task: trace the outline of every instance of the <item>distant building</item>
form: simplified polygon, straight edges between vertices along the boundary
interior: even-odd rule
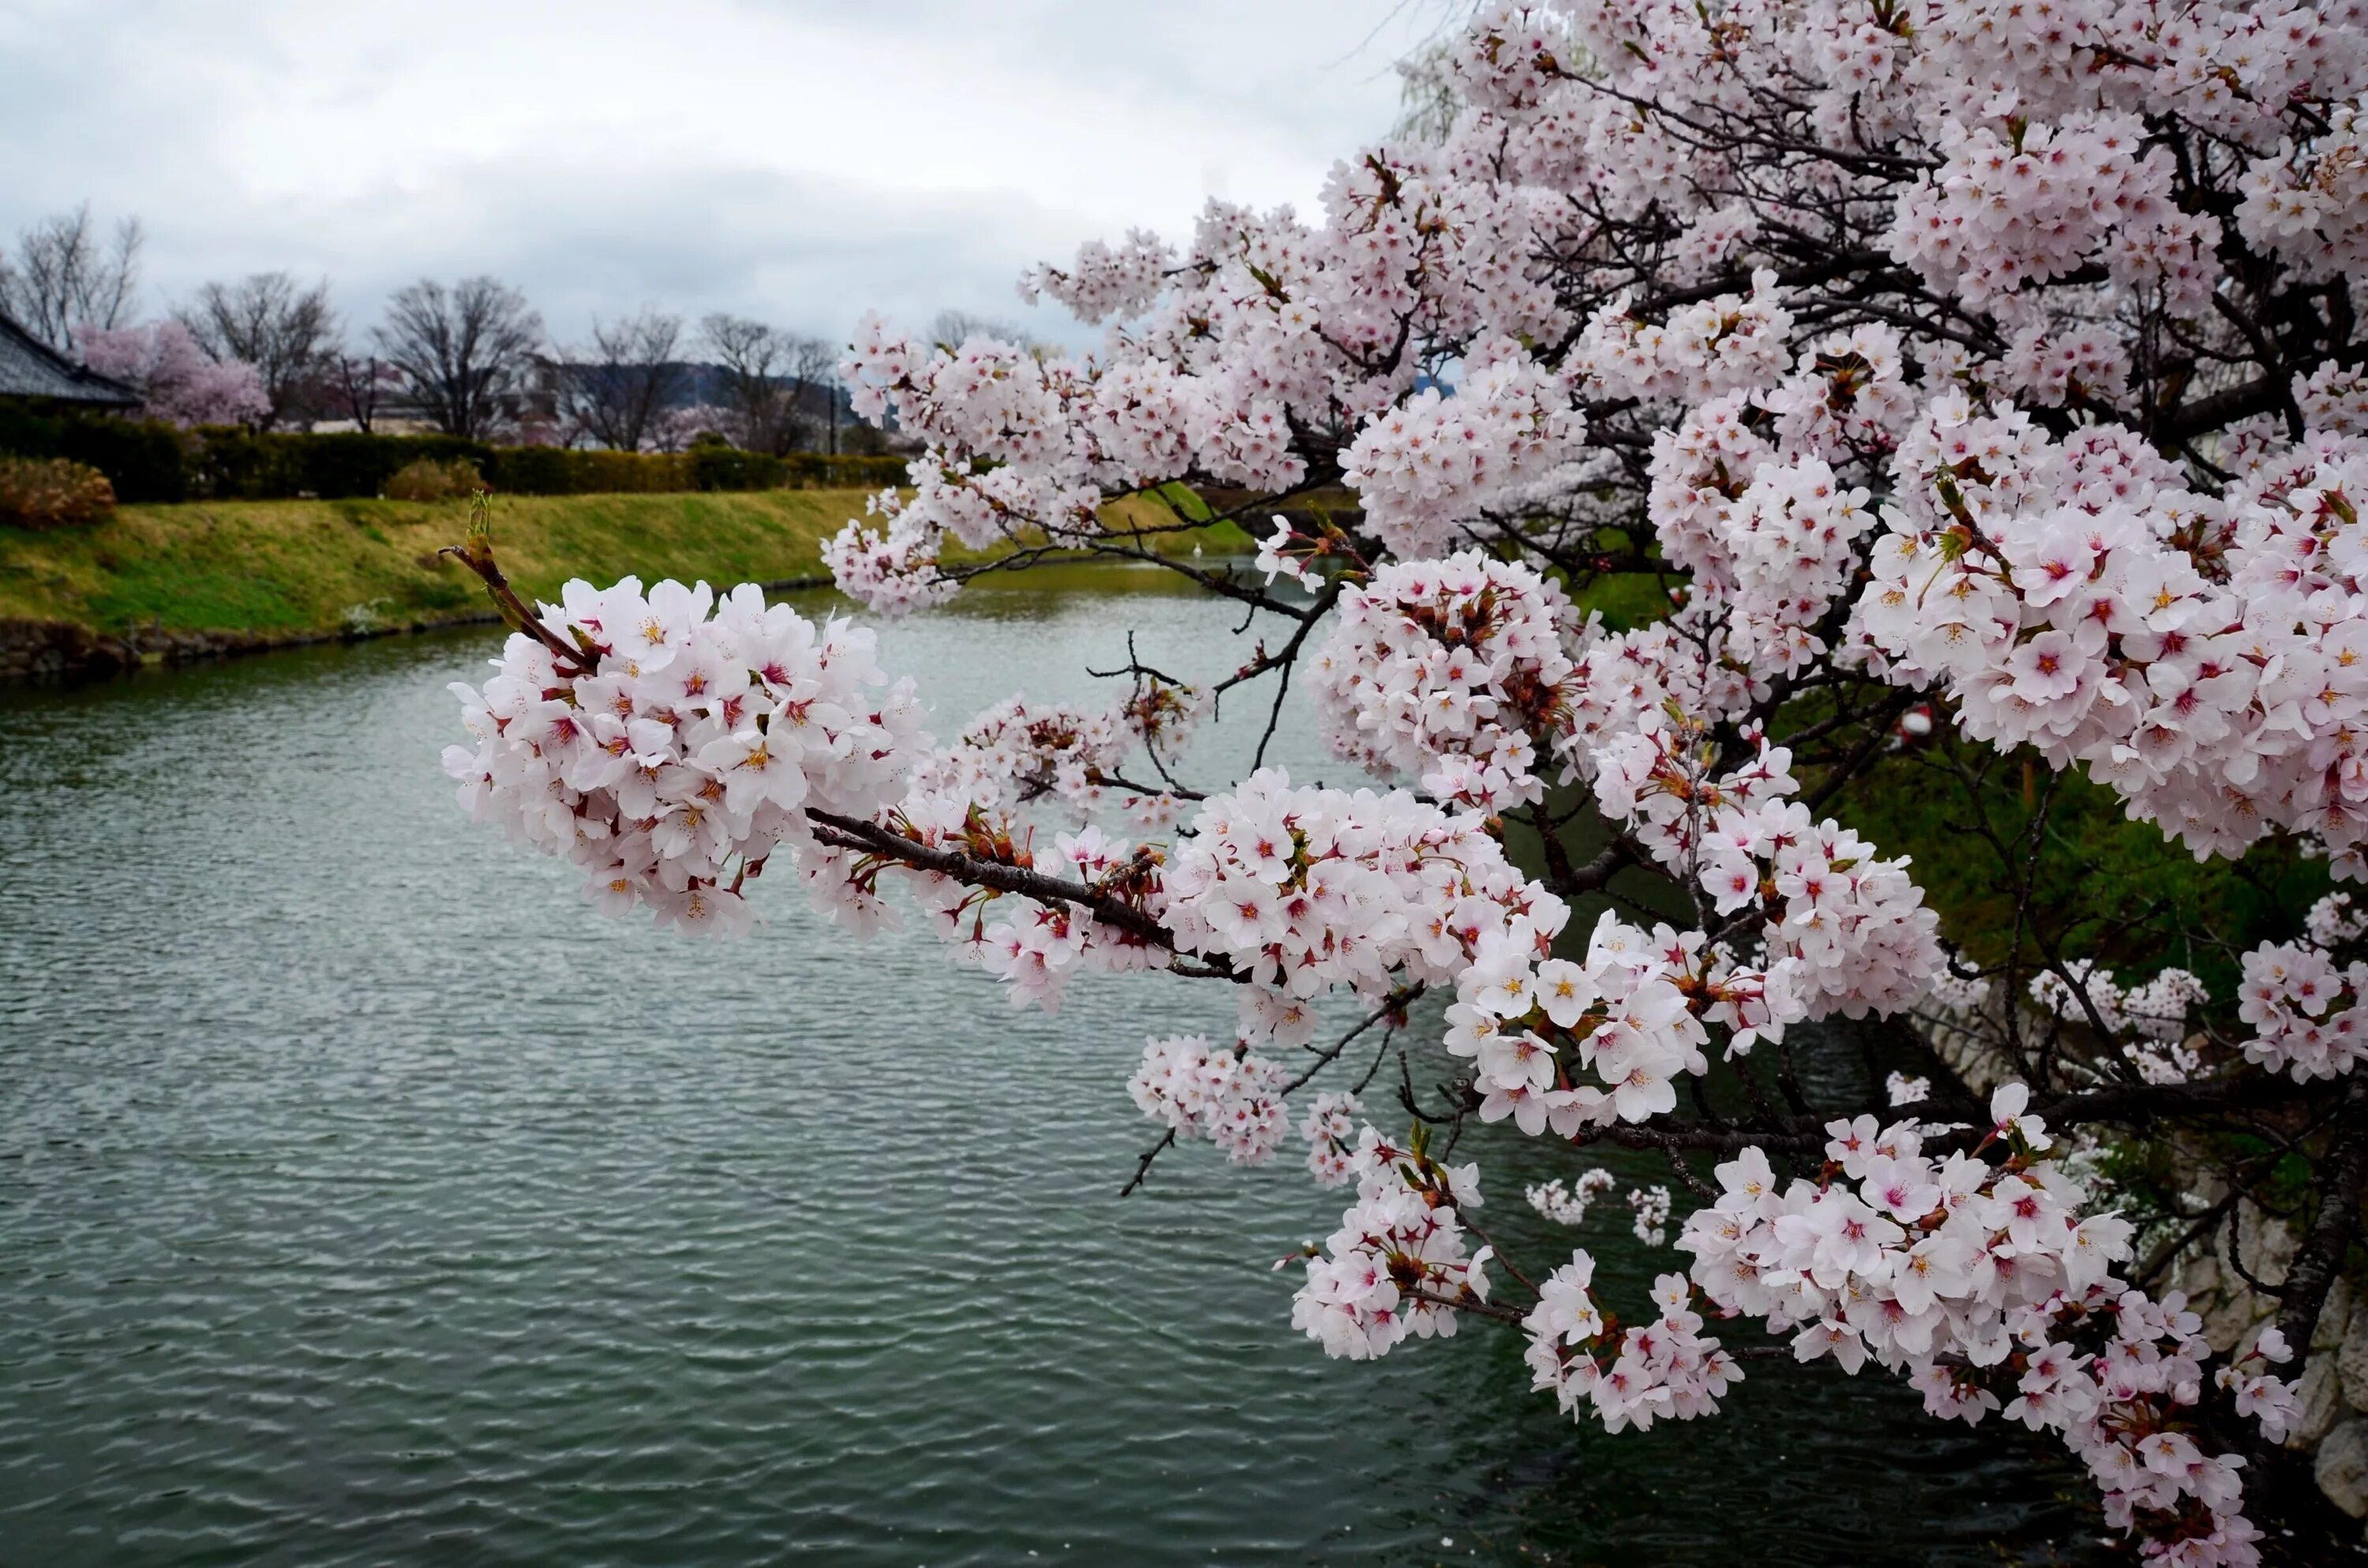
[[[0,401],[71,404],[88,409],[117,411],[137,408],[142,400],[132,388],[87,369],[48,346],[5,314],[0,314]]]

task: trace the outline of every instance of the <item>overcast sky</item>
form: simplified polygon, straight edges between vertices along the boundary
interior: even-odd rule
[[[145,307],[159,311],[206,280],[274,267],[328,280],[349,324],[367,327],[391,288],[419,276],[490,272],[524,289],[561,341],[578,339],[592,318],[653,303],[691,315],[723,308],[841,339],[867,307],[918,323],[948,306],[1006,317],[1076,342],[1049,311],[1030,317],[1011,292],[1020,267],[1137,225],[1181,233],[1206,196],[1312,208],[1331,163],[1387,129],[1398,104],[1393,61],[1439,28],[1452,0],[5,0],[0,30],[0,247],[30,220],[87,199],[103,221],[136,214],[148,229]]]

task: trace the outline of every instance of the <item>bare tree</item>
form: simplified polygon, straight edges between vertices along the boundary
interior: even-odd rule
[[[386,392],[402,384],[400,375],[389,362],[371,354],[357,354],[341,347],[322,357],[314,381],[315,397],[324,410],[352,420],[361,433],[370,434]]]
[[[390,301],[386,321],[373,335],[381,354],[401,378],[405,392],[445,434],[478,439],[516,416],[526,371],[543,334],[542,322],[519,292],[487,276],[462,279],[450,289],[429,278],[398,290]]]
[[[787,337],[788,363],[785,377],[789,415],[782,436],[771,449],[778,454],[821,444],[820,434],[832,415],[832,402],[837,396],[837,368],[839,353],[831,343],[819,337],[794,335]]]
[[[272,406],[262,426],[270,429],[313,393],[336,326],[325,281],[303,289],[284,271],[256,273],[235,284],[207,282],[190,303],[175,312],[210,356],[219,361],[240,360],[256,366]]]
[[[700,324],[703,343],[723,374],[725,403],[740,419],[739,438],[747,449],[781,455],[809,445],[823,415],[808,406],[817,391],[835,397],[837,350],[825,339],[789,333],[752,319],[719,313],[707,316]]]
[[[585,438],[620,451],[640,450],[659,418],[677,400],[689,381],[690,369],[677,357],[683,326],[682,318],[646,308],[637,314],[606,325],[595,319],[591,343],[575,362],[556,367],[562,421],[570,439]]]
[[[136,288],[143,232],[136,218],[119,222],[109,242],[96,233],[87,202],[70,212],[51,216],[19,233],[15,260],[0,256],[0,309],[60,352],[74,353],[76,333],[85,325],[110,331],[122,324]]]
[[[809,336],[796,336],[790,339],[791,356],[789,376],[794,389],[800,393],[836,381],[839,350],[825,339]]]
[[[785,335],[754,319],[716,312],[702,319],[701,338],[724,377],[724,403],[739,419],[738,440],[749,449],[771,451],[782,449],[780,440],[790,409],[781,374],[789,355]]]

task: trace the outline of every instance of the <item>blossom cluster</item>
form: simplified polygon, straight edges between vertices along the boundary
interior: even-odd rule
[[[911,681],[887,682],[869,631],[836,619],[819,627],[746,585],[718,601],[708,587],[663,581],[646,593],[630,577],[604,590],[574,580],[540,617],[550,642],[521,632],[509,636],[483,690],[454,683],[473,746],[448,746],[443,764],[470,815],[584,868],[587,894],[611,914],[649,906],[661,922],[700,933],[744,931],[753,917],[741,887],[784,844],[793,855],[812,843],[808,808],[868,819],[904,792],[903,773],[927,744]]]
[[[1571,1263],[1559,1267],[1540,1282],[1538,1301],[1521,1324],[1530,1339],[1526,1356],[1537,1389],[1554,1391],[1562,1412],[1577,1416],[1583,1404],[1592,1409],[1608,1432],[1649,1428],[1656,1419],[1691,1419],[1717,1413],[1718,1401],[1743,1373],[1716,1338],[1702,1335],[1703,1318],[1693,1307],[1695,1290],[1683,1275],[1663,1275],[1656,1281],[1651,1298],[1661,1312],[1654,1321],[1619,1332],[1602,1312],[1593,1291],[1594,1259],[1584,1250],[1574,1250]]]
[[[2336,853],[2339,875],[2353,871],[2347,856],[2368,832],[2368,605],[2348,564],[2368,546],[2352,496],[2368,497],[2368,448],[2353,437],[2319,436],[2286,472],[2237,486],[2225,501],[2185,493],[2143,464],[2127,470],[2118,495],[2092,494],[2055,506],[1976,499],[1955,485],[1944,465],[1933,487],[1949,509],[1930,524],[1892,513],[1858,608],[1859,622],[1896,681],[1945,680],[1965,733],[2000,745],[2032,744],[2057,767],[2080,764],[2200,855],[2237,853],[2275,825],[2316,834]],[[1979,459],[1985,475],[2005,478],[2024,461]],[[2226,544],[2201,565],[2193,542],[2205,532]],[[2044,437],[2024,447],[2049,457]]]
[[[1668,619],[1622,633],[1605,635],[1597,618],[1589,616],[1573,649],[1573,671],[1566,688],[1564,726],[1554,741],[1567,778],[1590,780],[1595,777],[1598,749],[1648,724],[1660,723],[1671,709],[1704,723],[1739,718],[1767,689],[1729,656],[1724,617],[1697,601],[1681,607]]]
[[[2141,150],[2146,130],[2138,116],[2083,110],[2051,125],[2017,120],[2004,135],[1990,122],[1961,127],[1941,139],[1947,163],[1902,194],[1890,240],[1891,255],[1974,307],[2075,271],[2100,252],[2120,280],[2130,283],[2161,281],[2166,271],[2157,258],[2171,254],[2208,261],[2220,239],[2217,220],[2183,213],[2172,201],[2173,160],[2164,149]],[[2181,278],[2170,303],[2183,314],[2206,307],[2216,272],[2198,269]]]
[[[1300,1044],[1313,1029],[1312,1001],[1338,986],[1376,1000],[1395,986],[1399,975],[1433,983],[1460,975],[1482,947],[1542,955],[1568,917],[1565,904],[1516,870],[1477,815],[1451,813],[1405,795],[1293,787],[1281,770],[1261,769],[1231,792],[1204,801],[1164,875],[1162,914],[1179,950],[1224,959],[1252,983],[1239,987],[1243,1038]]]
[[[1796,675],[1834,650],[1837,608],[1856,575],[1877,520],[1870,489],[1845,473],[1899,447],[1913,430],[1918,404],[1908,385],[1898,336],[1886,326],[1864,326],[1804,344],[1787,369],[1778,363],[1759,381],[1693,404],[1653,437],[1646,509],[1666,557],[1692,574],[1686,601],[1673,620],[1681,636],[1669,652],[1698,668],[1690,677],[1712,701],[1687,710],[1716,718],[1768,693],[1770,681]]]
[[[1763,463],[1735,503],[1717,509],[1718,540],[1734,579],[1729,653],[1762,676],[1798,674],[1829,648],[1820,628],[1835,597],[1849,585],[1857,566],[1858,541],[1876,526],[1868,489],[1845,485],[1823,459],[1809,457],[1789,464]]]
[[[1432,796],[1489,813],[1542,798],[1543,785],[1535,774],[1540,736],[1550,740],[1563,722],[1564,686],[1574,669],[1562,646],[1570,608],[1556,587],[1528,567],[1464,551],[1443,560],[1383,564],[1365,585],[1342,592],[1337,628],[1313,665],[1315,692],[1331,751],[1378,772],[1413,774]]]
[[[2264,944],[2244,955],[2239,1017],[2256,1032],[2242,1049],[2247,1059],[2301,1082],[2349,1074],[2368,1052],[2368,961],[2340,961],[2320,941],[2307,938],[2297,942]],[[2313,923],[2324,929],[2331,922],[2322,919]]]
[[[1754,272],[1750,295],[1724,294],[1671,312],[1665,324],[1656,325],[1633,312],[1628,294],[1614,296],[1590,318],[1575,351],[1574,363],[1592,391],[1606,396],[1626,396],[1653,401],[1700,403],[1736,391],[1759,387],[1781,377],[1792,360],[1792,320],[1774,270],[1763,268]]]
[[[1722,915],[1757,909],[1767,960],[1761,1007],[1741,1024],[1773,1037],[1789,1017],[1900,1012],[1924,995],[1941,967],[1936,919],[1907,872],[1907,861],[1879,857],[1866,841],[1831,819],[1817,821],[1796,800],[1789,750],[1759,740],[1753,758],[1722,775],[1700,725],[1665,722],[1599,746],[1594,757],[1596,797],[1606,813],[1632,824],[1635,836],[1661,863],[1701,887]]]
[[[893,488],[867,498],[868,514],[885,519],[884,528],[870,528],[853,519],[822,546],[822,561],[840,590],[877,613],[894,617],[946,601],[957,592],[959,582],[940,570],[943,528],[925,508],[911,508]]]
[[[1356,1093],[1326,1090],[1316,1095],[1302,1125],[1302,1133],[1308,1145],[1307,1168],[1319,1187],[1332,1187],[1343,1185],[1355,1174],[1355,1156],[1362,1106]]]
[[[2350,892],[2339,890],[2328,893],[2315,902],[2305,916],[2305,928],[2311,942],[2323,949],[2332,949],[2368,937],[2368,912],[2361,911]]]
[[[1224,1150],[1233,1164],[1262,1165],[1280,1145],[1289,1128],[1282,1095],[1287,1082],[1282,1067],[1241,1049],[1213,1049],[1206,1037],[1193,1035],[1151,1040],[1127,1088],[1140,1110],[1182,1135],[1205,1137]]]
[[[1112,924],[1087,907],[1058,898],[1007,897],[940,870],[918,869],[893,857],[864,856],[836,847],[809,851],[801,861],[812,900],[824,914],[864,935],[894,922],[878,887],[883,876],[903,881],[927,915],[933,933],[951,945],[957,958],[975,964],[1003,984],[1011,1005],[1056,1011],[1070,982],[1083,972],[1133,973],[1165,963],[1169,958],[1138,929]],[[1156,891],[1156,852],[1110,837],[1097,825],[1056,834],[1049,852],[1016,834],[1010,818],[954,797],[914,791],[888,812],[888,822],[905,841],[926,850],[951,850],[972,859],[1042,872],[1096,890],[1131,909],[1141,910]]]
[[[1693,998],[1702,996],[1704,1008],[1742,1006],[1754,975],[1725,986],[1703,954],[1701,933],[1679,934],[1665,926],[1646,934],[1605,912],[1591,936],[1584,962],[1538,956],[1512,942],[1485,941],[1457,985],[1457,1001],[1447,1009],[1447,1050],[1473,1062],[1484,1121],[1512,1119],[1525,1133],[1571,1137],[1584,1127],[1643,1121],[1675,1108],[1677,1081],[1706,1072],[1708,1034]]]
[[[1090,324],[1140,314],[1156,299],[1176,261],[1172,249],[1149,232],[1133,229],[1118,248],[1098,240],[1085,243],[1070,268],[1039,266],[1021,278],[1020,296],[1032,305],[1041,294],[1053,297],[1079,319]]]
[[[1079,817],[1110,812],[1139,830],[1155,831],[1172,825],[1184,802],[1167,788],[1122,788],[1110,782],[1137,744],[1151,749],[1155,757],[1180,749],[1208,709],[1206,698],[1194,688],[1152,680],[1109,708],[1095,710],[1070,704],[1033,704],[1018,694],[975,716],[954,742],[915,768],[912,788],[1000,810],[1015,810],[1040,800],[1054,801]]]
[[[2183,969],[2167,967],[2149,981],[2124,988],[2112,971],[2084,959],[2066,963],[2063,975],[2050,970],[2033,978],[2030,994],[2040,1007],[2057,1019],[2084,1026],[2100,1024],[2108,1038],[2117,1042],[2145,1082],[2158,1084],[2187,1082],[2202,1071],[2201,1054],[2186,1041],[2188,1021],[2194,1007],[2209,1001],[2209,992],[2199,979]]]
[[[1667,1186],[1633,1188],[1626,1197],[1634,1214],[1633,1230],[1638,1241],[1648,1246],[1660,1246],[1667,1242],[1667,1229],[1672,1211],[1672,1197]]]
[[[1781,1186],[1764,1153],[1753,1148],[1717,1168],[1722,1197],[1688,1219],[1679,1246],[1693,1254],[1692,1278],[1720,1308],[1766,1320],[1804,1361],[1829,1356],[1852,1373],[1870,1358],[1908,1378],[1932,1415],[1979,1423],[1990,1412],[2062,1435],[2100,1486],[2109,1520],[2126,1528],[2142,1517],[2157,1547],[2169,1539],[2183,1562],[2250,1562],[2254,1531],[2239,1512],[2241,1457],[2204,1448],[2194,1426],[2208,1346],[2178,1294],[2154,1301],[2111,1273],[2130,1254],[2132,1224],[2112,1214],[2080,1214],[2081,1190],[2047,1153],[2053,1142],[2019,1084],[1993,1094],[1989,1136],[1979,1151],[1928,1157],[1914,1121],[1879,1127],[1873,1116],[1829,1124],[1827,1175]],[[2283,1385],[2260,1388],[2253,1402],[2283,1436]]]
[[[1454,540],[1457,521],[1475,518],[1493,505],[1520,497],[1525,488],[1576,457],[1585,433],[1585,417],[1574,409],[1571,391],[1560,379],[1510,343],[1487,346],[1488,361],[1474,366],[1472,381],[1449,399],[1432,385],[1371,422],[1342,457],[1342,478],[1360,492],[1369,527],[1392,552],[1403,558],[1431,554]]]
[[[1579,1176],[1573,1184],[1567,1186],[1559,1177],[1524,1187],[1525,1200],[1543,1217],[1555,1223],[1572,1228],[1583,1223],[1594,1199],[1618,1184],[1614,1176],[1604,1167],[1592,1167]]]
[[[1487,1300],[1489,1286],[1485,1270],[1491,1248],[1469,1252],[1458,1211],[1481,1206],[1475,1165],[1445,1165],[1415,1144],[1399,1145],[1366,1124],[1350,1164],[1359,1195],[1324,1246],[1305,1260],[1304,1279],[1294,1297],[1292,1322],[1331,1357],[1360,1360],[1379,1358],[1408,1336],[1453,1335],[1459,1302]]]
[[[2243,200],[2237,212],[2237,224],[2247,238],[2282,255],[2305,276],[2332,280],[2356,277],[2368,266],[2368,124],[2363,124],[2356,103],[2338,106],[2325,132],[2303,141],[2283,140],[2274,156],[2252,164],[2242,177]]]

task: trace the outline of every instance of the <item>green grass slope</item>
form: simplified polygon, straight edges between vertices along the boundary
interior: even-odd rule
[[[287,637],[447,620],[488,608],[477,580],[437,551],[462,538],[468,504],[359,499],[131,506],[88,532],[36,532],[0,527],[0,619],[70,621],[111,635],[140,629]],[[725,585],[819,576],[819,544],[865,508],[862,491],[786,491],[495,498],[491,520],[504,570],[528,597],[551,597],[573,575],[606,582],[632,573],[648,582],[668,577]],[[1230,526],[1203,530],[1211,549],[1224,550],[1246,541]],[[1157,535],[1159,549],[1190,551],[1193,535]],[[1121,503],[1121,517],[1151,502]]]

